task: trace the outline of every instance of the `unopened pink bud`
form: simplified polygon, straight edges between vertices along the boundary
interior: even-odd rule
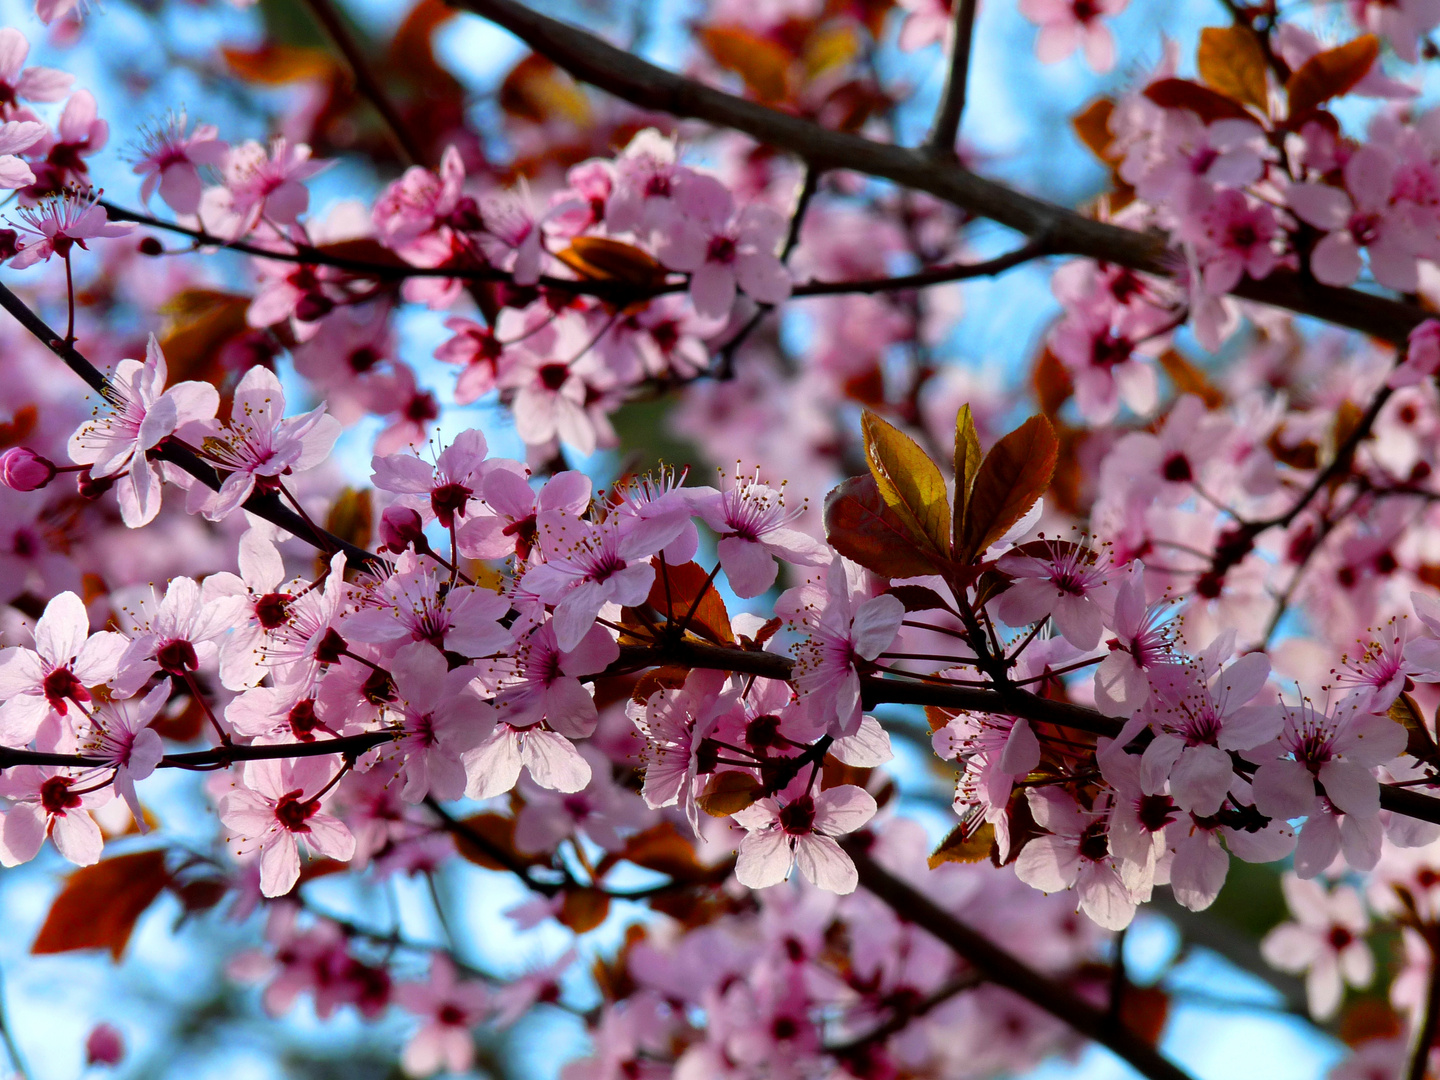
[[[424,534],[421,517],[414,509],[398,506],[390,506],[382,514],[379,532],[385,547],[392,552],[401,552],[413,544],[418,552],[428,551],[428,543]]]
[[[112,1066],[117,1064],[123,1059],[125,1050],[123,1037],[119,1031],[111,1025],[102,1022],[93,1028],[86,1041],[87,1065],[103,1065]]]
[[[33,491],[44,487],[53,479],[57,470],[53,463],[26,447],[13,447],[0,454],[0,483],[16,491]]]

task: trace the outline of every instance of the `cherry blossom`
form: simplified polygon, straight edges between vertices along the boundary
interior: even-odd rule
[[[1282,970],[1297,973],[1304,972],[1308,1004],[1312,1015],[1323,1021],[1334,1015],[1340,1004],[1345,983],[1358,988],[1368,986],[1374,976],[1374,958],[1363,937],[1370,925],[1358,892],[1344,884],[1328,892],[1323,885],[1287,873],[1280,879],[1286,902],[1295,920],[1276,927],[1260,943],[1266,961]]]
[[[797,864],[803,876],[822,889],[842,894],[853,892],[858,881],[854,865],[834,838],[861,829],[877,811],[875,801],[864,789],[851,785],[840,785],[812,795],[805,789],[788,798],[764,798],[732,816],[747,832],[740,844],[736,872],[737,880],[752,888],[765,888],[783,882]]]
[[[172,114],[163,125],[156,125],[146,133],[142,147],[144,154],[134,167],[134,172],[145,177],[139,195],[147,203],[157,190],[166,204],[178,214],[194,214],[199,207],[203,191],[199,167],[223,165],[229,146],[218,138],[218,130],[214,125],[200,124],[187,134],[188,119],[183,111],[177,115]]]

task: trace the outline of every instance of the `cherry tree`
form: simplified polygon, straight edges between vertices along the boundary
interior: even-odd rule
[[[570,1080],[1010,1076],[1094,1043],[1149,1080],[1191,1076],[1163,1036],[1186,994],[1176,961],[1139,972],[1126,960],[1129,927],[1157,925],[1268,982],[1317,1039],[1339,1037],[1333,1077],[1440,1075],[1440,545],[1440,113],[1426,102],[1440,4],[1399,0],[1280,10],[1274,2],[1175,5],[1122,0],[803,0],[700,3],[682,22],[642,5],[419,0],[382,32],[334,1],[100,8],[43,0],[0,36],[0,295],[4,400],[0,412],[0,879],[50,882],[32,954],[126,950],[141,923],[212,959],[227,993],[253,985],[271,1032],[302,1007],[405,1075],[507,1070],[557,1017],[579,1038],[543,1067]],[[1090,177],[1018,179],[972,131],[996,73],[1021,84],[1056,64],[1097,91],[1054,135],[1086,148]],[[0,1030],[15,1073],[59,1076],[59,1063],[165,1071],[165,1038],[98,1009],[66,1053],[14,1021],[0,1000]],[[1046,282],[1052,303],[1006,329],[1018,362],[969,363],[958,345],[975,306]],[[201,92],[137,116],[116,48],[136,26]],[[493,66],[439,46],[483,25],[519,44],[484,91],[464,80]],[[564,943],[518,971],[484,961],[486,941]],[[1027,54],[984,55],[997,19],[1024,34]],[[199,53],[165,19],[216,18]],[[501,887],[520,898],[475,923]]]

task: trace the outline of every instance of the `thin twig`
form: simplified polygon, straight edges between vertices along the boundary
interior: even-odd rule
[[[950,31],[951,51],[950,62],[946,81],[925,149],[935,156],[950,159],[955,157],[955,147],[966,102],[968,75],[977,0],[955,0]]]
[[[389,138],[402,162],[407,165],[425,164],[425,153],[415,141],[411,130],[401,117],[373,72],[364,51],[352,33],[346,16],[328,0],[305,0],[306,6],[345,60],[350,69],[359,92],[371,105],[383,121]]]

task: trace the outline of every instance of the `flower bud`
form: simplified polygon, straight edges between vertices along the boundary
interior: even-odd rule
[[[79,494],[84,498],[90,500],[98,500],[113,487],[116,481],[117,477],[106,477],[96,478],[91,475],[91,471],[88,466],[77,474],[77,485]]]
[[[0,454],[0,483],[16,491],[32,491],[45,487],[54,477],[57,470],[53,463],[26,447],[13,447]]]
[[[100,1023],[93,1028],[86,1041],[86,1058],[87,1066],[102,1065],[115,1066],[124,1058],[124,1041],[120,1032],[110,1024]]]
[[[428,543],[424,534],[421,517],[414,509],[398,506],[390,506],[382,513],[379,530],[382,541],[387,549],[393,552],[401,552],[413,544],[418,554],[428,550]]]

